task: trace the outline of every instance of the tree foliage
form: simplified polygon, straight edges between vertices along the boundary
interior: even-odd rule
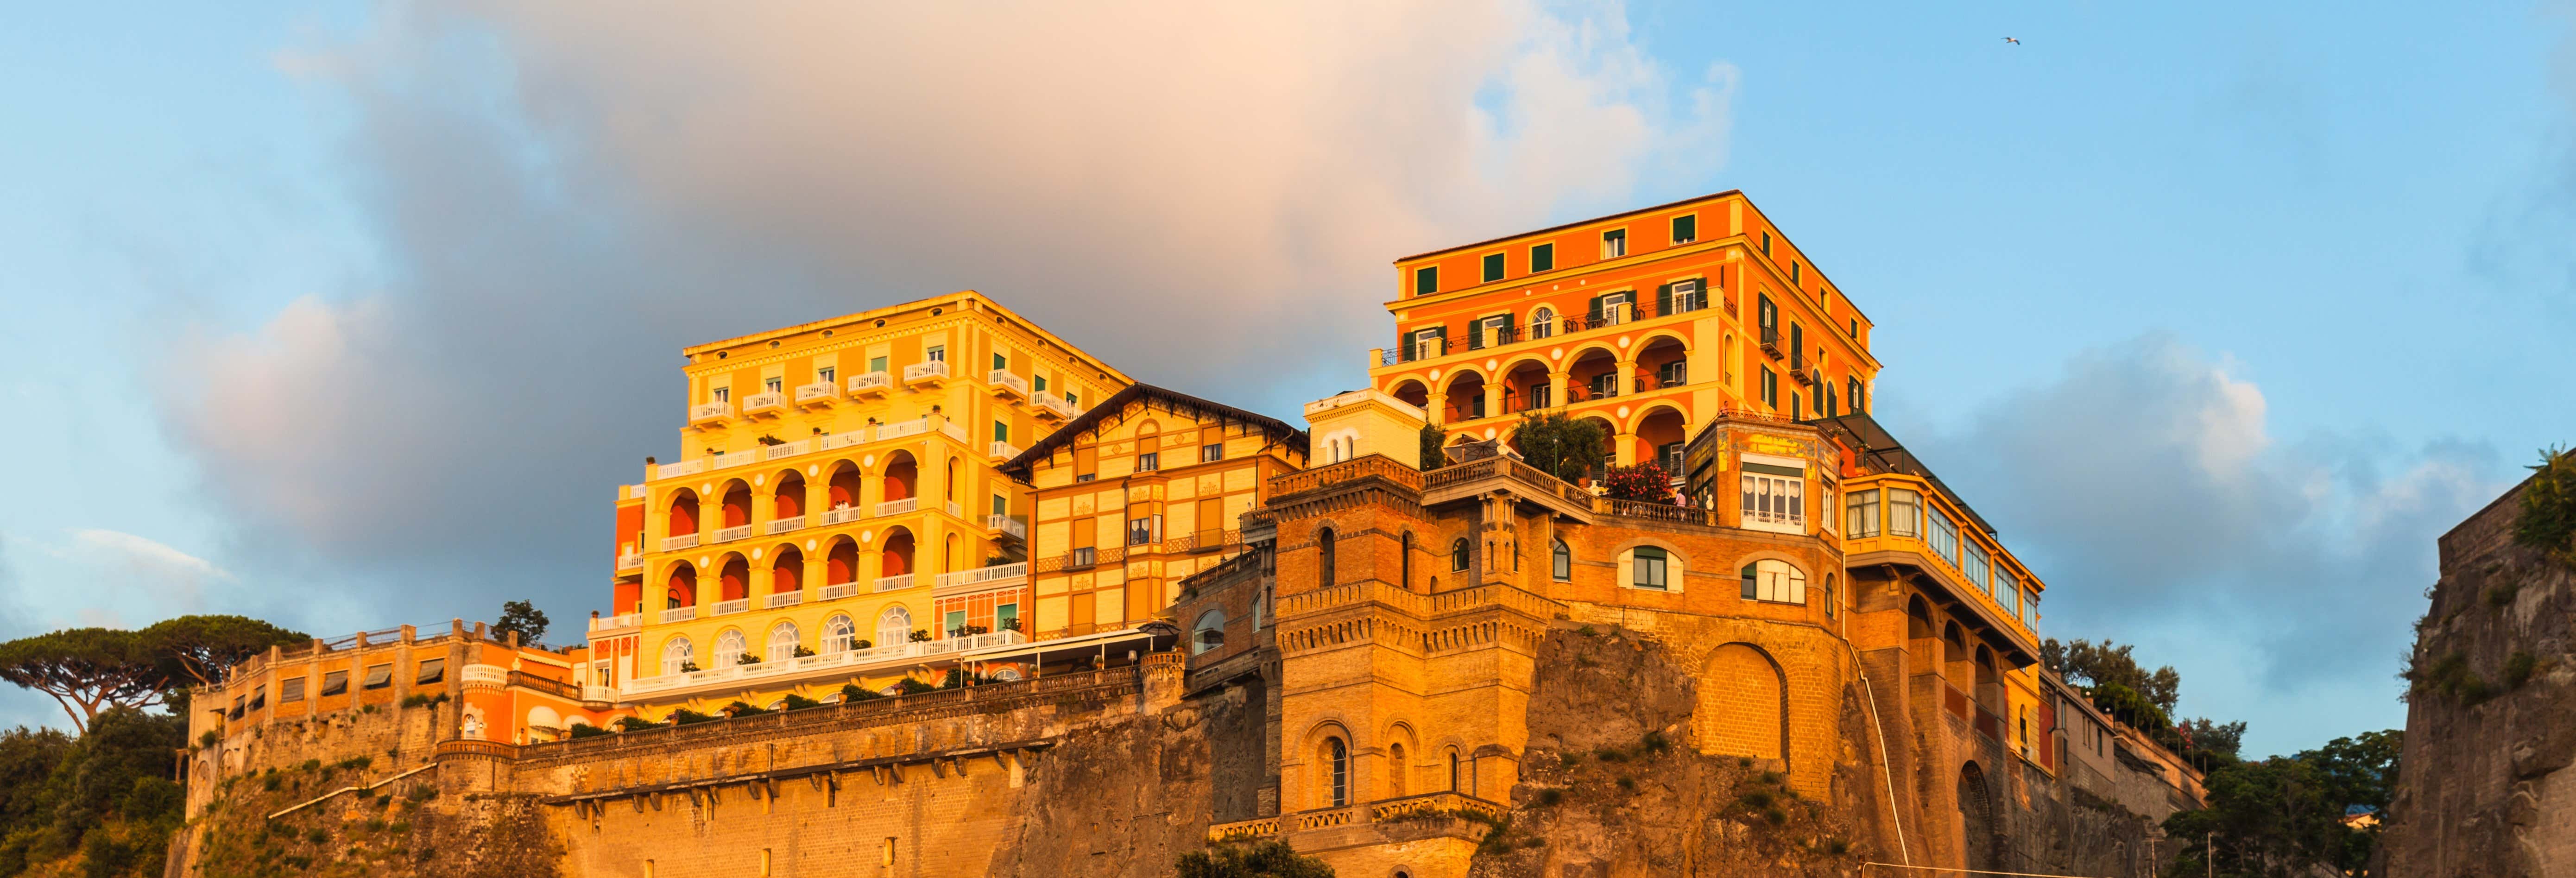
[[[181,822],[184,792],[174,780],[171,753],[184,745],[184,719],[166,714],[148,714],[129,708],[112,706],[95,717],[87,734],[75,740],[52,730],[18,729],[0,734],[0,874],[16,874],[81,853],[86,856],[88,875],[161,875],[168,836]]]
[[[1246,845],[1223,845],[1207,851],[1194,851],[1183,854],[1176,863],[1178,878],[1333,878],[1335,871],[1318,859],[1300,855],[1283,842],[1272,839]]]
[[[2350,806],[2386,808],[2395,775],[2401,731],[2391,730],[2338,739],[2320,748],[2291,756],[2222,765],[2208,774],[2206,807],[2172,814],[2165,822],[2166,832],[2183,846],[2166,874],[2194,876],[2212,874],[2242,878],[2310,875],[2321,866],[2330,873],[2365,875],[2379,831],[2377,825],[2356,828],[2343,823]]]
[[[2522,492],[2520,510],[2514,526],[2514,537],[2517,543],[2547,552],[2567,563],[2576,564],[2576,453],[2565,449],[2549,449],[2541,451],[2542,463],[2531,467],[2535,474]]]
[[[2073,685],[2097,688],[2106,684],[2117,684],[2141,695],[2169,716],[2178,702],[2179,674],[2169,665],[2148,673],[2132,656],[2133,647],[2105,640],[2097,644],[2084,639],[2063,643],[2051,638],[2042,643],[2042,662],[2060,674],[2061,679]]]
[[[1418,430],[1418,459],[1417,468],[1426,472],[1447,465],[1443,450],[1447,437],[1447,432],[1439,426],[1427,423]]]
[[[1513,434],[1512,443],[1525,462],[1560,479],[1570,482],[1578,481],[1608,459],[1607,437],[1598,421],[1587,419],[1569,419],[1560,411],[1545,414],[1527,413]]]
[[[505,639],[511,633],[519,634],[521,643],[532,645],[540,643],[550,624],[548,617],[527,601],[506,601],[499,619],[491,630],[495,639]]]
[[[211,685],[220,681],[228,668],[274,647],[308,641],[308,635],[238,615],[192,615],[175,617],[138,631],[139,645],[152,654],[170,689],[192,681],[197,685]]]
[[[1657,462],[1649,461],[1630,466],[1609,468],[1605,478],[1606,494],[1614,499],[1654,503],[1673,504],[1674,495],[1669,476]]]
[[[144,649],[136,632],[102,628],[77,628],[57,631],[0,643],[0,679],[53,697],[82,732],[102,712],[113,707],[140,708],[160,703],[168,686],[161,662]]]

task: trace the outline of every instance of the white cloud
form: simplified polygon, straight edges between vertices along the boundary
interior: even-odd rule
[[[13,545],[40,554],[43,577],[24,577],[0,563],[0,596],[5,596],[9,613],[0,622],[17,633],[71,626],[132,627],[170,616],[204,611],[211,602],[229,602],[239,577],[205,559],[141,535],[105,529],[67,530],[59,540],[39,541],[12,535],[0,535],[0,551]],[[38,582],[56,583],[57,587],[39,589],[28,587]]]
[[[1176,14],[1165,4],[706,4],[579,1],[395,6],[361,39],[283,55],[280,68],[352,97],[363,200],[391,269],[381,289],[331,292],[295,303],[252,334],[205,333],[175,354],[161,412],[259,558],[446,586],[403,591],[407,611],[472,612],[506,597],[558,597],[557,613],[595,605],[606,562],[607,494],[647,454],[668,454],[680,407],[677,347],[968,287],[982,289],[1144,379],[1273,408],[1357,380],[1359,354],[1388,335],[1393,256],[1540,224],[1559,211],[1634,204],[1648,179],[1704,179],[1724,161],[1732,68],[1675,77],[1636,44],[1616,3],[1466,2],[1216,4]]]

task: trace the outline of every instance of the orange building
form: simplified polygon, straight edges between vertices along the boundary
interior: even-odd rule
[[[1458,441],[1506,436],[1523,413],[1555,411],[1601,421],[1614,439],[1614,464],[1657,461],[1677,475],[1691,430],[1723,411],[1748,411],[1800,419],[1866,411],[1878,364],[1867,345],[1872,324],[1813,263],[1739,192],[1728,192],[1397,259],[1399,295],[1385,304],[1396,320],[1396,344],[1370,353],[1370,386],[1425,410]]]

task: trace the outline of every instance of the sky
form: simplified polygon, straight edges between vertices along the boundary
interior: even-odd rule
[[[531,598],[567,632],[608,597],[613,491],[678,446],[681,346],[968,288],[983,290],[1142,379],[1275,414],[1366,381],[1361,355],[1389,335],[1394,257],[1725,189],[1744,189],[1875,322],[1876,411],[2048,581],[2043,634],[2119,641],[2183,674],[2181,714],[2249,721],[2249,756],[2404,724],[2396,672],[2436,570],[2433,539],[2518,479],[2539,448],[2576,439],[2576,404],[2556,355],[2576,327],[2576,5],[2343,3],[2330,16],[2284,4],[1318,3],[1173,7],[1156,4],[710,4],[567,0],[551,3],[169,5],[146,17],[80,3],[20,9],[0,35],[0,459],[17,461],[0,515],[0,636],[227,611],[324,633],[495,616],[502,600]],[[48,700],[0,692],[0,722],[64,723]]]

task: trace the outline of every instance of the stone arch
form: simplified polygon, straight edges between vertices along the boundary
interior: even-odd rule
[[[1675,329],[1665,327],[1651,330],[1633,338],[1630,351],[1644,351],[1658,341],[1671,340],[1680,346],[1685,354],[1694,352],[1694,345],[1689,337]]]
[[[1788,761],[1788,707],[1785,674],[1777,661],[1763,648],[1746,642],[1731,642],[1712,651],[1701,675],[1695,720],[1703,753]]]
[[[1383,794],[1373,794],[1371,798],[1389,798],[1407,796],[1416,792],[1411,776],[1414,772],[1414,762],[1421,757],[1419,737],[1408,721],[1399,719],[1388,723],[1381,736],[1385,743],[1387,765],[1384,774],[1387,784]]]
[[[1909,640],[1928,639],[1935,637],[1931,613],[1927,603],[1919,593],[1909,596],[1906,609]]]
[[[1681,418],[1686,427],[1689,422],[1689,415],[1681,404],[1668,400],[1658,400],[1644,406],[1632,414],[1625,427],[1625,433],[1633,434],[1653,415],[1659,412],[1669,412]]]
[[[1416,376],[1408,376],[1397,380],[1388,387],[1387,393],[1398,400],[1422,409],[1428,409],[1429,383],[1426,379]]]
[[[2002,861],[2001,827],[1997,821],[1992,792],[1978,763],[1972,760],[1963,763],[1956,781],[1956,800],[1959,811],[1960,840],[1964,867],[1973,871],[1996,869]]]

